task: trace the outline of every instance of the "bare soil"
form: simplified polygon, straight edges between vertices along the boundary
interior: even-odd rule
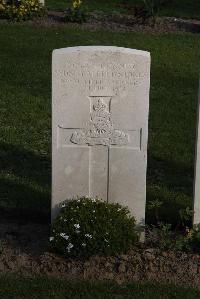
[[[157,249],[153,248],[138,247],[131,250],[126,254],[109,257],[104,257],[94,256],[88,259],[66,259],[49,251],[48,249],[49,229],[49,225],[30,223],[26,224],[14,223],[6,223],[0,223],[0,238],[1,242],[0,265],[0,273],[14,273],[26,275],[30,275],[39,274],[72,279],[114,280],[120,283],[131,281],[149,281],[169,282],[182,285],[200,286],[200,255],[194,254],[188,254],[180,252],[163,252]]]
[[[21,23],[25,25],[48,26],[60,26],[77,28],[93,30],[104,30],[124,32],[130,31],[135,32],[160,32],[164,33],[183,32],[187,32],[200,33],[200,21],[196,20],[184,20],[171,17],[158,17],[154,20],[150,19],[143,22],[142,19],[137,19],[134,15],[114,14],[107,14],[100,12],[93,12],[88,14],[87,21],[81,24],[77,23],[67,23],[65,20],[65,16],[64,12],[48,11],[46,15],[42,17],[38,17],[28,21]],[[10,23],[10,21],[0,19],[0,23]]]

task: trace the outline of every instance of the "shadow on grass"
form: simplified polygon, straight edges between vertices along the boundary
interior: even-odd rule
[[[51,165],[49,157],[42,156],[29,150],[26,150],[19,146],[2,143],[0,145],[0,168],[1,172],[0,179],[0,210],[2,214],[9,218],[16,217],[25,221],[28,220],[43,222],[50,219],[50,189]]]
[[[175,191],[173,192],[178,192],[183,193],[188,196],[192,196],[193,190],[193,183],[194,169],[193,165],[189,165],[185,163],[176,162],[171,160],[165,160],[148,154],[148,170],[147,177],[148,183],[153,184],[157,184],[162,185],[169,189]]]
[[[17,218],[26,221],[46,222],[50,220],[51,161],[49,157],[41,155],[30,150],[26,150],[19,146],[2,143],[0,145],[0,167],[1,171],[0,180],[0,209],[1,215],[5,215],[6,218]],[[193,178],[193,167],[185,164],[158,158],[149,154],[148,159],[147,192],[147,203],[158,198],[163,204],[159,212],[161,220],[175,225],[179,219],[179,210],[188,207],[192,208]],[[146,211],[146,220],[148,224],[155,223],[154,211]]]
[[[166,160],[149,155],[148,158],[147,190],[147,206],[149,201],[159,200],[163,204],[159,209],[159,217],[161,221],[175,225],[180,221],[179,210],[188,207],[192,209],[193,204],[192,200],[193,192],[193,176],[194,170],[191,165],[187,165],[183,163],[178,163],[171,160]],[[146,209],[146,222],[149,224],[156,224],[155,211]],[[191,224],[192,218],[191,221],[188,221],[188,225]]]

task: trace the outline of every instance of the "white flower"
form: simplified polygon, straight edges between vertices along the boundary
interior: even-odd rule
[[[80,227],[80,225],[78,224],[74,224],[74,227],[77,229],[81,228]]]
[[[86,237],[91,239],[92,237],[93,236],[89,234],[85,234],[85,238]]]
[[[108,240],[106,239],[103,240],[108,243]]]
[[[96,202],[96,199],[95,198],[90,200],[93,202]]]
[[[93,210],[93,213],[95,213],[95,210]]]
[[[87,245],[84,243],[80,244],[84,247]]]
[[[117,211],[121,211],[123,209],[119,208],[118,209]]]
[[[80,230],[76,230],[76,233],[79,234],[80,232]]]
[[[72,243],[69,243],[66,249],[68,250],[69,253],[70,251],[74,246]]]
[[[66,206],[66,204],[64,202],[61,206],[61,208],[67,207]]]
[[[54,240],[54,237],[50,237],[49,240],[50,242]]]
[[[60,233],[60,236],[66,240],[70,239],[69,238],[69,236],[64,233]]]

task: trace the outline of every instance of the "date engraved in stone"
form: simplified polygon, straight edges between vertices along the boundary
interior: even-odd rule
[[[86,129],[82,129],[73,133],[70,140],[73,143],[81,145],[87,144],[91,146],[94,145],[103,145],[107,146],[112,145],[127,145],[129,142],[129,135],[119,130],[114,129],[113,123],[111,117],[111,113],[106,110],[106,106],[100,98],[99,98],[97,103],[93,105],[93,110],[90,114],[90,120],[87,125]]]
[[[114,94],[118,94],[121,92],[133,87],[140,85],[144,79],[146,75],[142,73],[136,68],[135,64],[121,64],[119,63],[95,64],[95,70],[92,64],[88,63],[80,66],[79,64],[71,63],[67,61],[62,69],[55,69],[55,75],[62,85],[63,86],[67,85],[74,86],[81,86],[88,92],[93,93],[107,91],[107,89],[112,90]]]

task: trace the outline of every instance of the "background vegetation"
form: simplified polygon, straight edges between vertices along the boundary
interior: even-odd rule
[[[200,19],[200,0],[166,0],[164,4],[161,7],[159,13],[160,16],[171,16],[185,18],[193,18]],[[83,0],[83,4],[88,11],[97,11],[97,10],[106,12],[111,13],[109,12],[116,13],[126,13],[131,14],[134,10],[134,6],[140,6],[143,4],[143,0],[87,0]],[[46,4],[48,9],[55,10],[65,10],[66,6],[70,6],[72,0],[46,0]],[[155,2],[155,0],[150,1]]]

